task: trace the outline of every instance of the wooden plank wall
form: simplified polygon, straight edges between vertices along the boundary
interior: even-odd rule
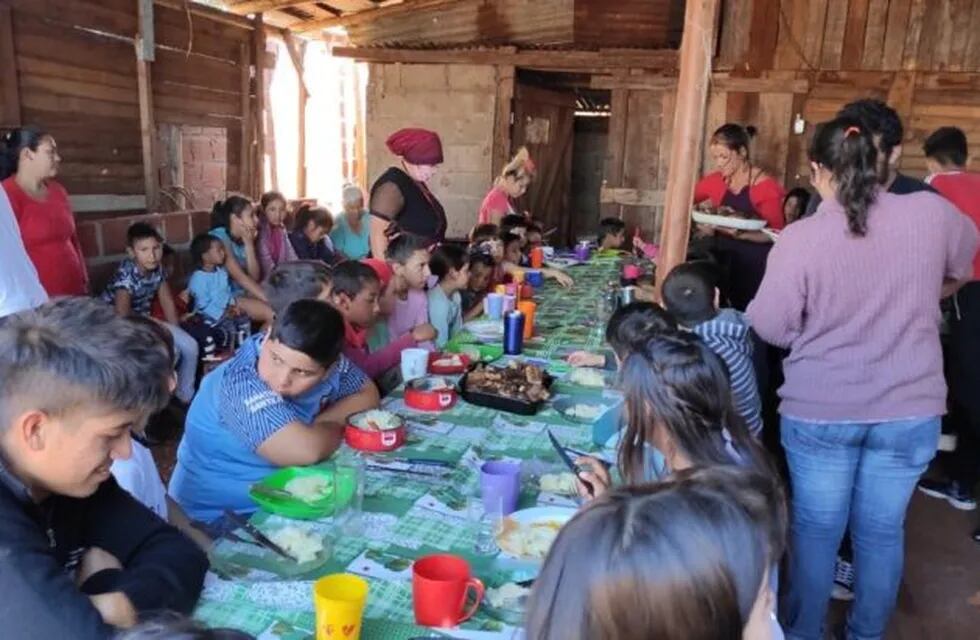
[[[71,194],[143,194],[143,182],[136,68],[133,38],[137,31],[137,3],[132,0],[4,0],[12,9],[13,39],[22,123],[37,124],[55,135],[63,161],[60,177]],[[228,127],[227,180],[228,189],[242,189],[239,178],[242,144],[243,93],[241,48],[250,43],[251,29],[211,20],[201,15],[193,15],[189,29],[187,13],[158,4],[155,8],[156,61],[152,64],[155,123]]]
[[[980,169],[980,0],[729,0],[721,13],[723,26],[714,68],[730,71],[732,75],[753,78],[776,71],[810,81],[805,94],[754,92],[712,91],[706,133],[725,120],[755,125],[760,131],[753,151],[757,161],[791,184],[804,182],[808,170],[804,152],[815,123],[831,118],[842,105],[857,98],[875,97],[888,101],[899,113],[906,127],[902,170],[918,176],[926,172],[920,144],[937,126],[956,125],[967,131],[975,167]],[[801,113],[809,123],[805,136],[793,136],[791,129],[794,114]]]

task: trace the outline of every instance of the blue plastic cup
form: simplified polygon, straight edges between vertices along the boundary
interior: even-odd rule
[[[485,312],[492,320],[498,320],[502,318],[504,306],[504,296],[496,293],[489,293],[485,299]]]

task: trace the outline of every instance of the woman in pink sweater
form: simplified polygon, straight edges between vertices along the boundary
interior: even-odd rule
[[[909,499],[916,483],[935,453],[946,396],[939,337],[939,301],[945,286],[969,278],[977,241],[977,228],[944,199],[930,192],[896,196],[880,190],[876,175],[877,152],[870,134],[855,120],[840,118],[820,126],[810,147],[811,180],[824,200],[814,215],[785,228],[769,255],[765,277],[747,312],[753,328],[766,342],[791,350],[784,363],[785,383],[780,389],[781,436],[790,469],[793,499],[792,549],[788,593],[781,609],[787,638],[820,639],[833,582],[836,552],[848,523],[854,548],[855,600],[847,621],[849,638],[881,638],[894,607],[903,567],[903,525]]]

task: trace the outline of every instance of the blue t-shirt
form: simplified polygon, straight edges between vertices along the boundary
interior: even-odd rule
[[[193,297],[194,303],[194,311],[214,321],[220,320],[233,299],[230,276],[224,267],[218,267],[213,271],[196,270],[191,276],[188,283],[188,289]]]
[[[164,280],[164,272],[162,266],[158,266],[155,270],[145,273],[141,270],[134,260],[126,257],[119,265],[113,277],[102,296],[103,301],[114,305],[116,291],[124,290],[131,294],[131,308],[133,313],[147,316],[150,312],[153,300]]]
[[[259,334],[246,341],[232,359],[205,377],[187,415],[185,431],[177,452],[177,464],[169,485],[169,493],[193,519],[208,523],[221,516],[225,509],[249,513],[257,508],[248,495],[249,487],[278,468],[257,453],[258,446],[290,422],[310,423],[328,406],[359,391],[368,379],[359,369],[342,356],[331,374],[302,396],[285,398],[272,390],[262,381],[257,372],[258,354],[266,334]]]
[[[370,234],[369,213],[363,212],[361,220],[361,228],[360,233],[355,233],[348,224],[346,213],[342,213],[336,217],[334,227],[330,234],[335,250],[342,252],[348,259],[357,260],[367,257],[370,251],[369,242]]]
[[[225,244],[226,248],[230,248],[230,253],[246,273],[248,268],[246,252],[244,244],[235,241],[230,235],[225,227],[218,227],[207,232],[212,236],[219,238]],[[233,296],[237,297],[244,294],[244,289],[235,281],[231,279],[230,283]]]

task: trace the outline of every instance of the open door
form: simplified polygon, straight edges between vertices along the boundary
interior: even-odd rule
[[[514,126],[512,138],[513,151],[526,145],[537,168],[537,174],[524,197],[518,203],[520,210],[528,210],[545,231],[558,228],[549,241],[553,244],[566,246],[572,243],[572,218],[569,209],[574,133],[574,114],[577,106],[574,93],[548,90],[517,82],[514,94]]]

